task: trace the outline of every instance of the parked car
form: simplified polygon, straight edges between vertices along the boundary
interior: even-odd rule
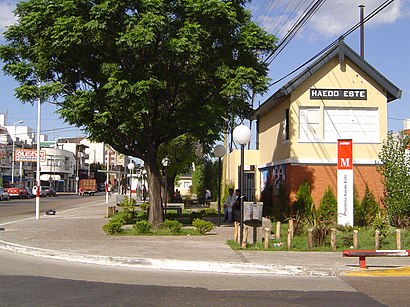
[[[6,190],[2,187],[0,187],[0,201],[5,200],[9,200],[10,197],[7,191],[4,191]]]
[[[51,196],[49,197],[53,196],[53,197],[57,196],[55,189],[51,187],[47,186],[41,188],[44,188],[46,191],[47,196]]]
[[[10,197],[29,198],[29,194],[27,188],[23,185],[25,184],[14,183],[16,184],[13,184],[9,187],[4,189],[7,191]]]

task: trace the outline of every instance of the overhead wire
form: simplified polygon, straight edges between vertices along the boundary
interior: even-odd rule
[[[317,53],[312,57],[296,68],[289,73],[272,83],[268,86],[270,87],[280,82],[296,72],[330,49],[334,47],[340,40],[345,38],[361,26],[361,21],[360,21],[357,23],[343,34],[327,46]],[[383,10],[395,0],[387,0],[379,6],[363,19],[363,23],[365,23],[371,19]],[[271,64],[272,60],[271,62],[268,64]]]

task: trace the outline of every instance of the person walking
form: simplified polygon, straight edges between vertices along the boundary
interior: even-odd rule
[[[233,210],[232,212],[233,206],[236,200],[236,196],[234,193],[234,189],[232,188],[229,189],[229,194],[224,203],[224,220],[226,221],[233,222]]]

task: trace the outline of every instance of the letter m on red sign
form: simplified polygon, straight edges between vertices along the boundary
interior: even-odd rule
[[[338,158],[338,163],[337,168],[340,169],[353,169],[352,145],[352,140],[350,139],[348,140],[338,140],[338,152],[337,150],[338,155],[337,160]]]

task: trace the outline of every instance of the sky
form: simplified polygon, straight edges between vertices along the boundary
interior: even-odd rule
[[[410,118],[410,44],[409,40],[410,28],[410,0],[395,0],[385,9],[365,24],[365,60],[394,84],[402,90],[402,98],[388,103],[388,129],[395,132],[404,128],[403,121]],[[326,47],[353,26],[359,21],[359,4],[365,4],[365,17],[386,0],[327,0],[294,38],[289,43],[270,65],[269,76],[273,83],[286,75]],[[265,0],[254,0],[248,6],[252,13],[254,20],[269,32],[281,39],[294,23],[296,19],[311,1]],[[14,89],[18,85],[10,76],[6,76],[0,71],[0,113],[8,113],[8,126],[23,119],[23,125],[32,127],[35,132],[37,125],[37,105],[23,104],[14,97]],[[46,102],[41,108],[41,134],[47,134],[50,140],[61,137],[74,137],[83,135],[82,131],[63,122],[55,112],[56,107]],[[12,13],[17,2],[13,0],[0,0],[0,45],[5,43],[2,34],[6,27],[16,21]],[[358,29],[344,40],[354,50],[359,54],[360,40]],[[285,79],[270,87],[268,92],[262,96],[257,97],[256,105],[261,104],[289,79]]]

